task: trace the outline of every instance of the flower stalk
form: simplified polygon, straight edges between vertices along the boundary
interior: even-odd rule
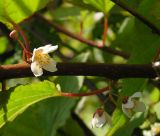
[[[100,94],[106,91],[110,91],[110,87],[108,86],[106,87],[101,89],[95,90],[91,92],[83,93],[67,93],[61,92],[61,96],[68,97],[79,97],[88,96]]]
[[[106,37],[108,29],[108,21],[106,17],[104,17],[104,30],[102,40],[102,47],[104,47],[106,39]]]
[[[30,46],[29,41],[26,35],[22,29],[21,30],[21,26],[20,28],[19,25],[15,23],[13,21],[11,22],[14,28],[17,32],[19,32],[23,39],[27,50],[30,51]]]
[[[2,86],[2,91],[5,91],[6,89],[6,80],[2,80],[1,82]]]
[[[29,60],[31,58],[32,54],[31,52],[30,54],[30,52],[25,46],[21,40],[20,41],[19,36],[16,30],[13,30],[9,35],[11,38],[17,41],[23,50],[23,60],[26,60],[25,54],[27,56],[27,60]]]

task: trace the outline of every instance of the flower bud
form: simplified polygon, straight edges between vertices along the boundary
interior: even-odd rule
[[[18,38],[18,34],[16,30],[14,30],[10,32],[9,37],[15,40],[19,39]]]
[[[97,109],[96,111],[93,115],[92,122],[91,121],[92,125],[92,128],[96,128],[94,127],[99,128],[100,128],[104,126],[105,123],[107,123],[111,125],[111,119],[110,115],[107,114],[109,113],[107,113],[101,108]]]

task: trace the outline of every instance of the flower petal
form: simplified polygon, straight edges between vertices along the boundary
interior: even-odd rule
[[[152,66],[156,67],[160,66],[160,61],[158,61],[152,64],[154,65]]]
[[[56,64],[56,62],[51,58],[50,57],[49,61],[50,62],[42,66],[46,71],[54,72],[57,71]]]
[[[132,109],[136,112],[145,112],[146,108],[145,104],[143,102],[137,101],[136,100],[135,107]]]
[[[138,98],[142,97],[142,93],[141,92],[137,92],[135,93],[130,97],[133,98]]]
[[[58,45],[51,46],[53,45],[49,44],[42,47],[39,47],[39,49],[42,49],[44,54],[46,54],[54,51],[58,49]]]
[[[95,114],[92,120],[92,127],[95,128],[93,127],[100,128],[105,124],[107,120],[106,121],[106,116],[105,111],[100,117],[97,112],[96,114]]]
[[[143,136],[152,136],[151,130],[144,130],[143,132]]]
[[[31,70],[36,77],[39,76],[41,76],[43,73],[43,71],[39,64],[37,62],[33,62],[32,64],[31,62]]]
[[[122,107],[123,105],[125,109],[126,108],[130,109],[134,107],[134,103],[131,99],[131,97],[129,97],[127,101],[127,103],[123,104],[125,103],[122,103]]]
[[[104,113],[103,114],[103,115],[97,119],[96,127],[99,128],[103,126],[104,125],[106,121],[106,117]]]
[[[122,110],[127,117],[131,118],[132,116],[132,110],[130,109],[126,109],[123,105],[122,103]]]
[[[37,50],[38,49],[34,48],[32,58],[31,57],[32,62],[35,61],[35,55]]]
[[[158,136],[159,133],[160,135],[160,123],[153,123],[155,124],[151,125],[151,132],[152,136]]]

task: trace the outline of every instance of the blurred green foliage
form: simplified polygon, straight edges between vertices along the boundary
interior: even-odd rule
[[[0,56],[1,64],[12,64],[22,62],[22,51],[18,44],[6,36],[8,30],[4,28],[5,24],[9,29],[12,27],[10,20],[14,21],[15,23],[19,23],[29,39],[31,46],[31,50],[49,43],[54,45],[58,44],[59,48],[54,56],[57,62],[73,62],[96,63],[112,63],[135,64],[140,64],[151,63],[156,55],[157,51],[160,46],[160,39],[158,35],[138,19],[119,7],[110,0],[23,0],[0,0],[0,22],[4,23],[0,27]],[[47,76],[49,77],[33,78],[13,79],[7,81],[7,88],[6,92],[0,92],[0,103],[1,107],[0,112],[0,135],[5,136],[35,136],[39,135],[44,136],[63,136],[61,135],[71,136],[75,135],[80,136],[87,135],[83,127],[71,116],[71,112],[76,112],[88,130],[95,135],[100,136],[120,136],[142,135],[143,130],[150,129],[150,124],[160,121],[160,98],[159,85],[151,80],[137,78],[121,79],[115,83],[115,87],[113,91],[116,95],[114,98],[117,103],[117,107],[113,110],[105,108],[112,113],[113,123],[111,127],[105,126],[101,129],[91,129],[91,122],[92,116],[96,109],[102,106],[105,102],[110,105],[108,95],[95,96],[80,99],[58,98],[48,98],[59,94],[53,83],[60,84],[61,88],[64,92],[71,92],[78,93],[104,87],[109,84],[108,80],[104,77],[63,76],[55,77]],[[118,56],[113,55],[93,47],[87,45],[58,32],[52,27],[34,15],[35,11],[40,14],[77,35],[90,39],[96,42],[102,42],[104,23],[104,17],[108,18],[108,31],[106,37],[105,46],[124,51],[130,54],[129,60]],[[160,0],[118,0],[124,2],[127,6],[137,12],[142,16],[150,21],[160,29]],[[143,114],[135,114],[132,119],[128,119],[123,113],[121,109],[121,100],[122,96],[129,96],[137,91],[141,91],[146,95],[143,99],[148,110]],[[40,82],[45,79],[50,81]],[[22,84],[28,85],[17,85],[17,83]]]

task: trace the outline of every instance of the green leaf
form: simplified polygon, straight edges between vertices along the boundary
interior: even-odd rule
[[[90,52],[88,51],[85,52],[80,54],[74,58],[73,57],[72,62],[86,62],[87,61],[89,56],[90,56]]]
[[[91,10],[91,11],[94,10],[92,11],[98,10],[93,6],[91,5],[86,3],[82,0],[64,0],[66,1],[73,4],[73,5],[78,6],[84,9]]]
[[[133,118],[128,122],[125,124],[125,126],[119,129],[118,128],[118,132],[117,130],[116,133],[112,136],[123,136],[121,135],[127,136],[131,136],[134,129],[135,128],[139,126],[143,123],[144,119],[144,115],[140,113],[141,114],[135,114],[137,115],[133,117],[135,118]]]
[[[9,21],[10,19],[16,23],[18,23],[22,21],[30,16],[35,12],[45,7],[46,5],[50,0],[22,0],[18,1],[20,0],[1,0],[0,3],[0,21],[4,23],[9,25],[10,21]]]
[[[1,43],[0,50],[0,54],[2,54],[6,51],[8,43],[8,41],[6,37],[0,37],[0,45]]]
[[[160,107],[160,102],[158,102],[154,107],[154,111],[155,111],[158,119],[160,119],[160,109],[159,111]]]
[[[109,0],[83,0],[84,2],[93,6],[97,9],[102,12],[104,12],[104,14],[108,14],[109,10],[114,6],[114,3]]]
[[[160,9],[159,11],[160,1],[158,0],[152,0],[154,1],[148,0],[143,0],[139,6],[138,11],[139,12],[140,12],[142,16],[143,16],[149,20],[154,24],[160,27],[160,23],[159,19],[160,15]]]
[[[107,136],[111,136],[119,129],[124,126],[127,121],[127,118],[126,117],[121,110],[117,108],[117,110],[116,108],[112,116],[112,123],[113,121],[112,127],[111,127],[106,135]]]
[[[149,96],[152,102],[153,103],[154,103],[158,102],[160,97],[160,93],[158,88],[154,87],[150,93],[150,96]]]
[[[130,57],[127,63],[130,64],[138,64],[151,63],[157,51],[157,50],[160,46],[159,44],[160,40],[159,36],[153,32],[152,31],[151,29],[140,21],[135,18],[137,17],[131,17],[124,20],[124,21],[121,26],[118,34],[116,39],[113,44],[113,46],[116,46],[120,48],[125,51],[129,52],[130,53]],[[158,7],[160,6],[157,6],[159,2],[157,0],[153,1],[148,0],[138,1],[134,0],[134,2],[128,1],[124,1],[129,7],[134,9],[137,12],[146,18],[149,19],[151,18],[153,24],[157,22],[156,19],[158,19],[159,15],[157,11],[156,12],[154,6]],[[135,92],[138,91],[142,91],[145,86],[147,82],[147,79],[130,78],[128,79],[124,79],[123,82],[123,88],[121,94],[124,95],[131,95]],[[152,14],[152,12],[154,14],[154,18]]]
[[[52,136],[56,135],[56,131],[59,127],[63,126],[70,115],[70,111],[76,103],[76,99],[64,98],[59,97],[57,98],[51,98],[37,103],[28,108],[24,113],[18,116],[13,122],[9,123],[2,129],[0,134],[4,136],[15,136],[19,135],[24,136],[33,136],[37,135],[44,136]],[[65,92],[71,92],[78,93],[83,84],[84,77],[82,76],[61,76],[56,79],[55,83],[60,85],[61,89]],[[79,61],[79,60],[83,61],[87,61],[87,55],[89,53],[83,53],[83,55],[81,54],[76,57],[74,61]],[[41,88],[45,88],[42,85]],[[21,129],[18,128],[22,127],[21,128]]]
[[[65,135],[73,136],[77,135],[75,136],[84,136],[85,135],[82,128],[81,127],[77,122],[78,121],[76,121],[71,118],[69,118],[66,122],[65,126],[59,130],[63,130],[63,132],[65,132]],[[59,131],[57,135],[60,136],[64,136],[64,133],[62,133],[62,135]]]
[[[88,9],[93,10],[100,11],[98,12],[103,12],[104,14],[108,14],[109,10],[114,6],[114,3],[109,0],[65,0],[75,5],[77,5],[83,8],[86,8],[88,11]]]
[[[60,7],[62,8],[57,8],[56,11],[55,9],[53,13],[54,19],[67,19],[72,16],[79,16],[81,11],[82,10],[78,7]]]
[[[51,98],[37,103],[30,107],[22,114],[17,117],[13,122],[9,123],[3,128],[2,132],[3,136],[15,136],[19,135],[24,136],[34,136],[36,135],[47,136],[51,135],[52,136],[56,135],[56,131],[59,127],[63,126],[66,120],[70,115],[70,111],[76,103],[76,99],[64,98],[59,97],[57,98]],[[80,87],[79,78],[77,77],[59,77],[56,82],[56,83],[60,84],[62,90],[65,91],[78,92]],[[18,128],[21,126],[21,129]]]
[[[6,122],[11,121],[19,114],[21,113],[28,107],[34,103],[35,103],[41,100],[51,97],[58,96],[60,95],[56,88],[54,84],[48,81],[43,81],[45,82],[34,83],[30,85],[24,85],[26,86],[21,85],[17,87],[9,89],[4,92],[0,92],[0,127],[2,127]]]
[[[124,46],[119,46],[120,48],[128,50],[129,50],[130,47],[130,57],[127,63],[130,64],[140,64],[151,63],[155,55],[157,50],[160,46],[159,44],[160,40],[160,39],[157,35],[152,32],[150,28],[146,27],[144,24],[139,21],[135,19],[130,19],[124,27],[122,31],[122,33],[119,33],[120,37],[118,35],[116,41],[114,42],[118,47],[118,43]],[[145,85],[147,80],[145,79],[139,79],[133,78],[135,79],[129,78],[131,79],[124,79],[123,81],[123,85],[122,94],[125,95],[131,95],[135,92],[138,91],[142,91]]]
[[[156,52],[160,46],[159,44],[160,40],[160,39],[158,36],[151,32],[152,31],[138,21],[137,20],[133,29],[132,33],[130,33],[131,38],[132,36],[132,41],[134,45],[133,48],[133,50],[130,58],[128,62],[128,63],[133,64],[138,64],[151,63],[156,53]],[[127,79],[123,80],[124,82],[124,86],[122,92],[122,94],[129,95],[133,94],[133,93],[138,91],[142,91],[143,88],[146,83],[146,79],[138,79],[134,78],[136,79]]]

